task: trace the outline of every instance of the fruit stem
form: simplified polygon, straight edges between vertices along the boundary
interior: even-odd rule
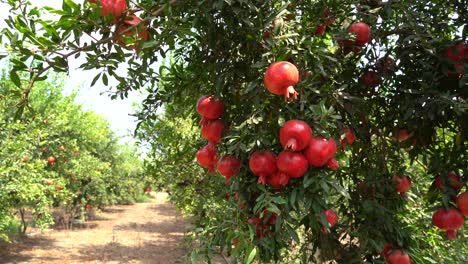
[[[258,183],[263,184],[261,185],[266,185],[266,180],[267,176],[265,175],[259,175],[259,178]]]
[[[285,93],[284,95],[285,101],[292,101],[296,99],[297,99],[298,93],[295,91],[294,86],[288,86],[286,90],[285,89]]]

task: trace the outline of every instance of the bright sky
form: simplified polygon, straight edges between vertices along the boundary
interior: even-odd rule
[[[92,87],[90,87],[91,81],[98,72],[96,71],[83,71],[78,69],[79,65],[85,61],[82,55],[78,60],[72,59],[70,62],[70,73],[65,86],[66,92],[70,92],[74,89],[79,89],[78,103],[82,104],[85,109],[93,110],[98,113],[107,118],[113,130],[118,136],[122,136],[124,141],[129,141],[136,126],[136,119],[128,115],[133,113],[133,104],[139,104],[146,97],[140,93],[136,92],[130,93],[128,98],[124,100],[111,100],[107,94],[99,95],[107,91],[108,87],[104,86],[100,80]],[[59,9],[63,0],[50,0],[46,1],[40,0],[29,0],[32,5],[41,6],[47,5]],[[9,9],[7,4],[0,2],[0,29],[5,27],[4,19],[7,18]],[[116,84],[109,78],[109,85]],[[76,0],[76,2],[84,2],[81,0]]]

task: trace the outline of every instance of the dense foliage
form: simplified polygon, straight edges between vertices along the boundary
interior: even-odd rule
[[[76,95],[62,96],[62,78],[53,78],[47,82],[38,84],[30,94],[28,108],[24,109],[21,117],[15,117],[17,100],[11,95],[19,92],[12,82],[6,80],[7,75],[3,74],[0,83],[1,110],[0,115],[0,158],[0,234],[5,240],[11,221],[15,215],[20,216],[23,221],[20,232],[25,232],[28,223],[43,228],[58,220],[52,218],[53,207],[61,207],[71,218],[84,218],[86,212],[108,204],[132,202],[138,195],[142,195],[144,187],[142,166],[135,148],[127,144],[121,144],[111,130],[107,121],[93,112],[84,110],[74,102]]]
[[[332,1],[252,1],[246,0],[128,1],[128,13],[119,17],[103,16],[104,1],[87,1],[83,4],[65,0],[62,10],[46,9],[57,16],[51,21],[43,20],[36,8],[28,8],[22,2],[8,1],[13,10],[1,41],[7,49],[18,56],[13,62],[12,81],[25,90],[18,100],[23,104],[34,81],[41,80],[49,69],[67,71],[70,57],[86,55],[85,69],[96,68],[103,71],[95,77],[107,84],[109,75],[119,80],[114,97],[124,97],[132,90],[144,88],[150,93],[141,108],[139,138],[152,148],[145,167],[177,205],[195,217],[192,260],[211,253],[232,255],[233,259],[249,263],[256,259],[262,262],[307,263],[334,260],[340,263],[389,262],[410,257],[414,263],[466,263],[467,244],[464,229],[458,230],[458,239],[451,241],[431,223],[431,216],[438,207],[456,208],[455,195],[466,190],[468,125],[467,106],[466,5],[461,1]],[[285,184],[283,175],[264,175],[271,184],[259,184],[256,170],[249,161],[254,152],[267,150],[277,155],[284,150],[279,130],[289,120],[303,120],[311,127],[315,144],[328,148],[325,155],[308,147],[304,151],[310,164],[304,175],[296,174]],[[195,158],[208,169],[212,151],[196,152],[208,143],[199,134],[198,120],[205,129],[220,114],[225,128],[220,141],[202,133],[218,151],[218,158],[228,154],[241,159],[240,172],[226,182],[218,173],[206,174]],[[214,117],[196,107],[202,95],[212,95],[224,104],[223,112],[216,109]],[[21,71],[29,71],[31,82],[25,88],[14,76]],[[271,63],[285,60],[296,67],[269,69]],[[128,69],[122,77],[115,71],[123,61]],[[142,17],[142,23],[128,25],[133,19],[126,14]],[[448,224],[441,224],[447,231],[448,238],[454,239]],[[334,221],[327,208],[336,213],[338,220]],[[160,66],[160,56],[170,58]],[[158,115],[157,110],[163,106],[165,114]],[[120,11],[122,1],[114,1]],[[392,244],[382,253],[385,243]],[[433,183],[439,175],[439,185]]]

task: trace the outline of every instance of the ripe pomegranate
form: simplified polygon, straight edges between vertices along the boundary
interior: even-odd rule
[[[54,183],[54,180],[49,179],[45,179],[43,180],[44,184],[51,185],[55,184]]]
[[[264,84],[268,91],[274,94],[279,95],[284,95],[285,101],[290,101],[296,99],[298,94],[295,90],[294,87],[297,83],[299,79],[299,72],[295,65],[289,62],[285,61],[279,61],[271,64],[265,73],[264,78]]]
[[[342,129],[342,131],[345,135],[345,138],[341,140],[341,144],[343,147],[347,145],[352,145],[355,140],[355,136],[351,130],[351,129],[346,127]]]
[[[327,164],[327,167],[332,170],[334,171],[338,169],[339,167],[339,162],[335,159],[333,158],[329,160]]]
[[[59,191],[63,189],[64,188],[60,185],[58,185],[54,188],[58,191]]]
[[[61,152],[64,152],[65,150],[65,148],[62,144],[59,148],[60,153]]]
[[[196,108],[197,112],[206,119],[210,119],[211,120],[220,118],[222,114],[224,111],[224,105],[222,101],[218,99],[217,99],[213,96],[203,96],[198,99],[198,100]]]
[[[305,149],[304,153],[309,163],[316,167],[321,167],[327,164],[329,160],[335,156],[336,152],[336,142],[332,139],[327,139],[320,137],[312,137],[308,147]]]
[[[92,206],[90,204],[86,204],[85,208],[88,210],[92,209]]]
[[[319,36],[324,34],[326,30],[326,26],[322,25],[321,25],[317,26],[317,27],[314,33],[315,35]]]
[[[272,186],[273,188],[277,189],[281,189],[281,187],[286,185],[289,181],[289,177],[290,178],[286,173],[279,171],[277,171],[268,177],[267,180],[268,184]]]
[[[259,177],[258,183],[265,185],[267,180],[267,177],[271,175],[277,171],[276,160],[275,156],[272,152],[268,151],[261,152],[255,151],[251,156],[249,162],[249,167],[253,174]]]
[[[411,259],[409,255],[403,251],[398,249],[397,249],[388,255],[386,260],[388,264],[411,264]]]
[[[449,172],[448,175],[446,184],[452,188],[456,190],[457,190],[461,189],[463,185],[462,185],[460,177],[458,176],[453,172]],[[438,190],[441,190],[442,186],[442,177],[439,175],[438,175],[435,180],[435,185]]]
[[[199,164],[203,167],[208,168],[208,173],[212,172],[214,171],[214,167],[216,163],[217,155],[217,150],[214,144],[210,143],[209,143],[203,147],[197,152],[196,157]]]
[[[261,222],[266,223],[264,224],[269,224],[271,225],[276,223],[277,214],[273,212],[270,213],[267,209],[264,209],[262,213],[262,217],[260,218]],[[258,213],[257,211],[256,216],[259,217],[260,215],[259,211]]]
[[[465,192],[461,194],[458,196],[456,201],[458,208],[463,215],[466,216],[468,215],[468,191],[465,191]]]
[[[206,140],[215,144],[219,143],[221,140],[221,136],[223,132],[224,128],[224,123],[220,120],[212,120],[205,122],[201,129],[201,133],[202,135]]]
[[[327,6],[323,11],[323,18],[320,19],[320,21],[322,24],[329,25],[333,24],[335,22],[335,18],[333,17],[331,12],[329,8]]]
[[[380,79],[377,73],[373,71],[366,71],[360,78],[360,82],[361,82],[366,86],[372,88],[378,86],[380,83]]]
[[[279,135],[280,133],[280,140],[281,144],[286,150],[299,151],[303,150],[308,146],[310,141],[312,137],[312,130],[309,125],[305,122],[300,120],[290,120],[285,122],[284,126],[280,129]]]
[[[118,20],[127,9],[127,4],[126,0],[100,0],[100,8],[101,8],[100,12],[100,16],[106,17],[104,16],[112,15],[113,17],[113,21],[115,24]],[[89,0],[89,2],[93,3],[97,3],[97,0]]]
[[[225,155],[220,159],[218,160],[217,165],[217,169],[219,173],[225,177],[226,177],[225,182],[226,183],[229,181],[230,177],[231,177],[239,173],[241,164],[241,162],[237,157],[230,155]]]
[[[27,157],[25,157],[21,160],[26,163],[29,161],[29,158]]]
[[[460,42],[446,49],[446,54],[449,59],[453,61],[459,61],[464,59],[467,53],[467,46],[462,42]]]
[[[336,224],[338,219],[337,215],[332,211],[334,210],[329,209],[325,211],[324,212],[324,213],[330,226],[331,227],[332,227]]]
[[[399,143],[405,141],[413,136],[414,132],[412,132],[410,133],[407,128],[401,128],[397,131],[396,138]]]
[[[354,42],[351,40],[345,40],[345,43],[351,45],[355,45],[362,46],[366,44],[370,39],[371,35],[371,29],[366,23],[360,22],[352,24],[347,31],[348,33],[352,33],[356,35]]]
[[[118,33],[117,39],[123,46],[128,46],[132,49],[136,50],[138,45],[143,42],[147,41],[149,38],[149,34],[146,26],[142,22],[140,18],[132,15],[125,18],[122,24],[119,25],[117,29],[117,35]],[[132,37],[132,41],[128,42],[128,38]]]
[[[440,229],[445,230],[447,235],[449,239],[455,239],[456,235],[455,231],[463,226],[464,222],[464,218],[462,213],[456,209],[450,207],[447,211],[445,208],[440,208],[433,214],[432,219],[433,224]]]
[[[382,251],[380,254],[385,258],[387,258],[388,255],[390,251],[393,247],[393,246],[390,242],[386,242],[388,243],[385,243]]]
[[[289,177],[294,178],[299,178],[304,175],[308,168],[308,162],[304,155],[300,152],[282,151],[277,158],[277,166],[279,171],[286,173]]]
[[[397,175],[393,176],[392,180],[398,184],[395,187],[396,192],[398,192],[402,195],[404,195],[406,191],[410,189],[411,185],[411,180],[409,177],[405,176],[400,176]]]
[[[49,159],[47,160],[49,164],[51,164],[55,163],[56,159],[55,157],[51,156],[47,158]]]

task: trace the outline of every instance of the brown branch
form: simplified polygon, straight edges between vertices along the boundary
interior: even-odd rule
[[[30,93],[34,84],[39,77],[53,67],[50,63],[49,65],[41,70],[36,74],[33,77],[30,81],[27,88],[23,92],[23,97],[17,105],[18,108],[26,104]],[[89,45],[79,48],[67,54],[63,55],[63,57],[65,60],[74,55],[80,52],[85,51],[91,47],[103,44],[108,42],[114,39],[114,36],[109,37],[93,43]],[[121,35],[132,30],[141,24],[145,22],[162,14],[165,8],[166,7],[162,6],[154,12],[148,17],[144,19],[139,23],[131,26],[120,32]],[[178,0],[172,0],[167,4],[172,5],[176,4]]]

